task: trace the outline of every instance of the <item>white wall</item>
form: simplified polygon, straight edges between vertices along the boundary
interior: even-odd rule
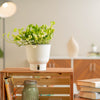
[[[100,0],[15,0],[18,10],[17,8],[17,13],[12,17],[6,19],[6,32],[11,32],[15,27],[19,28],[25,26],[25,27],[29,24],[33,23],[34,24],[40,24],[38,25],[45,24],[49,24],[50,21],[56,21],[55,30],[54,38],[51,43],[52,45],[51,56],[67,56],[67,43],[70,38],[72,35],[73,33],[80,47],[80,50],[79,55],[82,56],[86,56],[88,51],[90,50],[90,47],[92,43],[95,43],[99,48],[100,44]],[[20,47],[20,48],[13,44],[7,43],[6,44],[6,67],[19,67],[28,66],[27,64],[25,52],[25,48],[24,47]]]

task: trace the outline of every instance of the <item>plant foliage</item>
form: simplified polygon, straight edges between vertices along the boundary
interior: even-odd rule
[[[3,52],[0,47],[0,58],[4,57],[3,56]]]
[[[9,42],[12,42],[18,45],[18,46],[29,45],[34,45],[45,44],[49,44],[50,40],[53,38],[54,28],[53,27],[55,23],[56,22],[52,21],[50,26],[45,25],[39,26],[37,24],[35,25],[31,24],[26,27],[26,29],[23,28],[19,29],[15,28],[13,31],[13,34],[10,35],[10,33],[7,34],[7,39],[11,41]]]

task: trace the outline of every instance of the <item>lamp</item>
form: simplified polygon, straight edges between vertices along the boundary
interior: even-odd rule
[[[0,0],[0,17],[3,17],[4,18],[12,16],[14,13],[15,15],[16,10],[16,6],[15,3],[14,3],[10,0]]]
[[[15,14],[16,10],[16,4],[10,0],[0,0],[0,17],[3,18],[3,33],[5,33],[5,18],[10,17]],[[3,50],[4,54],[3,61],[3,70],[5,67],[5,36],[3,39]]]

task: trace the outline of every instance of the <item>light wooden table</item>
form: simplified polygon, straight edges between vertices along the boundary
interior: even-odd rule
[[[39,88],[39,94],[41,94],[40,97],[40,100],[73,100],[73,72],[72,68],[47,68],[47,70],[45,71],[30,71],[30,69],[28,68],[7,68],[3,70],[0,73],[0,81],[1,85],[0,86],[1,94],[1,98],[0,100],[6,100],[5,97],[5,92],[4,81],[3,79],[9,76],[13,76],[14,82],[15,83],[17,83],[17,85],[23,85],[24,80],[36,80],[38,85],[42,86],[37,88]],[[18,91],[17,90],[17,94],[22,94],[23,87],[20,87]],[[21,97],[23,96],[17,96],[16,100],[22,100]],[[54,95],[47,96],[43,96],[43,93],[44,94],[52,94]],[[66,85],[70,87],[62,87],[62,85],[66,86]],[[46,87],[43,87],[43,85],[46,85]],[[37,79],[36,76],[39,76]],[[58,87],[56,86],[59,85]],[[65,95],[60,95],[63,94]],[[55,95],[56,94],[58,95]],[[68,94],[70,95],[67,95]]]

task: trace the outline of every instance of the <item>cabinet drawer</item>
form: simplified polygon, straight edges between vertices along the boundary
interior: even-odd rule
[[[47,65],[47,67],[56,68],[71,68],[71,60],[65,59],[50,59]]]
[[[70,68],[71,66],[71,60],[61,59],[55,59],[54,61],[56,69],[57,68]]]
[[[83,60],[74,60],[74,82],[77,82],[77,80],[80,80],[92,78],[92,67],[91,60],[85,60],[81,59]]]

